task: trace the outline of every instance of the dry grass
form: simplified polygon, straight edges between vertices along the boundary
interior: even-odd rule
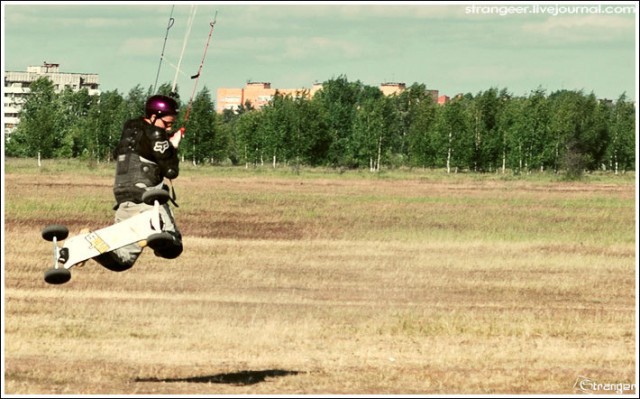
[[[48,174],[15,172],[6,174],[5,257],[5,393],[12,394],[452,394],[527,393],[572,394],[579,375],[603,383],[633,383],[636,377],[634,185],[455,180],[286,178],[269,176],[211,176],[187,173],[176,182],[180,205],[175,214],[184,236],[185,252],[177,261],[163,260],[145,252],[132,270],[115,274],[93,263],[72,271],[73,279],[64,286],[48,286],[42,274],[50,265],[50,244],[40,239],[40,229],[50,223],[65,223],[74,231],[86,226],[99,227],[111,221],[110,175],[87,172],[55,178]]]

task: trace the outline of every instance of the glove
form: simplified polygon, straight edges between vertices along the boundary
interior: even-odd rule
[[[183,137],[185,132],[185,128],[181,126],[181,128],[174,132],[172,136],[169,139],[169,140],[173,147],[177,149],[181,140]]]

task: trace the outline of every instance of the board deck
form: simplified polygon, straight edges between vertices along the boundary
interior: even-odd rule
[[[69,252],[69,256],[63,266],[67,269],[78,263],[92,258],[99,255],[140,241],[145,239],[152,234],[159,232],[159,229],[155,228],[153,218],[157,216],[157,210],[151,209],[113,225],[91,232],[74,236],[65,240],[62,248],[67,248]]]

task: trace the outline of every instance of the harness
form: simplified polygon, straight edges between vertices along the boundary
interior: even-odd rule
[[[142,136],[145,134],[144,128],[140,126],[131,126],[126,128],[123,133],[122,138],[114,153],[117,162],[116,167],[116,175],[113,189],[117,205],[129,201],[137,203],[142,203],[142,195],[148,188],[161,188],[163,180],[159,166],[154,162],[147,159],[139,155]]]

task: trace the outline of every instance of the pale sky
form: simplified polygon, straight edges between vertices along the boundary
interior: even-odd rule
[[[247,81],[270,82],[273,88],[310,88],[313,84],[342,76],[374,87],[384,82],[421,83],[441,94],[476,93],[493,87],[506,89],[514,95],[526,95],[540,87],[550,92],[561,89],[582,90],[598,97],[615,99],[624,92],[634,101],[637,97],[637,53],[638,28],[637,9],[633,2],[607,3],[520,3],[470,2],[448,3],[402,2],[398,5],[385,2],[316,2],[310,5],[294,2],[252,3],[206,2],[180,3],[173,10],[174,23],[169,31],[159,83],[173,83],[185,39],[186,44],[177,81],[181,98],[188,100],[196,82],[188,78],[199,70],[214,14],[218,12],[215,26],[196,91],[207,87],[214,97],[218,87],[243,87]],[[101,91],[117,90],[124,95],[138,83],[145,89],[154,84],[172,7],[170,2],[109,4],[98,2],[72,3],[2,2],[2,59],[4,71],[25,71],[29,65],[41,65],[45,62],[60,64],[61,72],[98,73]],[[189,15],[194,4],[196,13],[190,33],[187,37]]]

